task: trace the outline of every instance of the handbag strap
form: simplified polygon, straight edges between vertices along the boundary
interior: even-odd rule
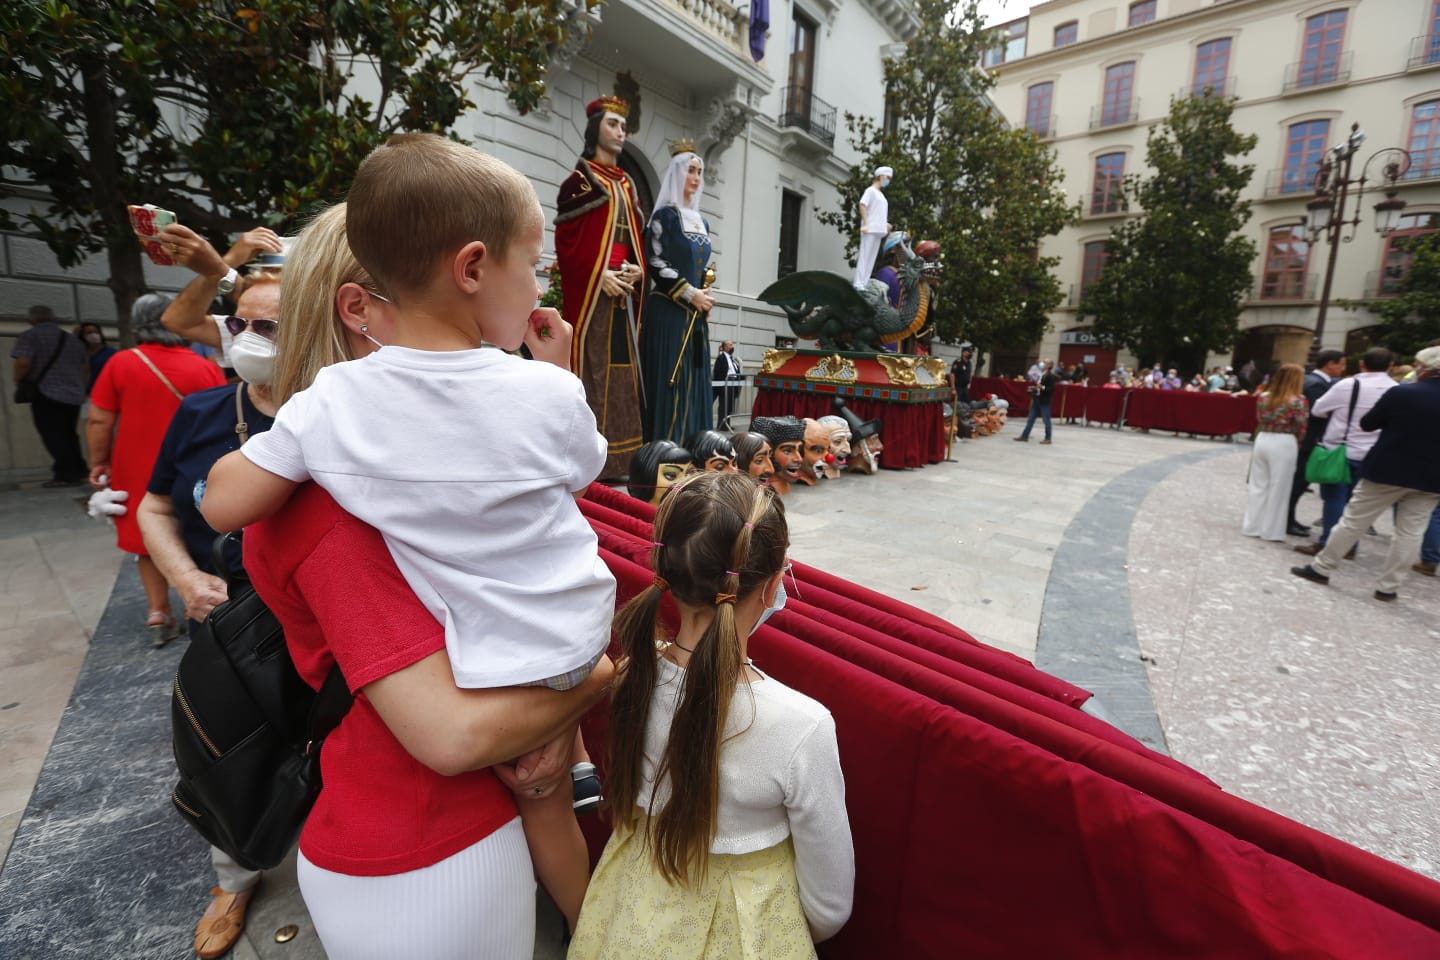
[[[1353,383],[1352,396],[1350,400],[1347,416],[1346,426],[1342,436],[1341,445],[1345,444],[1348,438],[1348,433],[1353,421],[1354,413],[1357,403],[1360,384],[1357,376]]]
[[[46,364],[34,378],[34,382],[38,386],[58,358],[64,347],[66,339],[69,335],[64,329],[59,329],[59,336],[55,348]],[[28,376],[24,379],[30,379]]]
[[[236,419],[235,431],[241,446],[249,439],[248,425],[245,420],[242,402],[242,393],[247,385],[242,381],[236,385],[235,399]]]
[[[184,396],[145,354],[137,347],[133,347],[128,351],[139,357],[145,364],[155,375],[172,393],[176,398],[183,400]]]

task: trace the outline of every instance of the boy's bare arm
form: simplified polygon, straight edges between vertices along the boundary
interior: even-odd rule
[[[233,531],[267,518],[284,505],[298,484],[254,464],[239,451],[234,451],[219,460],[210,471],[200,509],[210,527],[218,531]]]

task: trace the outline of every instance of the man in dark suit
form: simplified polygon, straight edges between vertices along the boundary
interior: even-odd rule
[[[1311,527],[1298,523],[1296,516],[1296,510],[1299,500],[1309,488],[1305,475],[1306,463],[1311,453],[1325,432],[1327,417],[1311,416],[1299,452],[1289,504],[1287,531],[1291,536],[1310,536]],[[1304,379],[1303,392],[1310,409],[1325,394],[1333,383],[1345,373],[1346,361],[1342,351],[1330,349],[1320,351],[1316,359],[1316,366]]]
[[[728,428],[727,418],[732,414],[739,391],[739,384],[743,379],[739,362],[734,356],[735,342],[726,340],[722,344],[720,350],[717,354],[712,373],[712,382],[724,382],[724,386],[713,386],[712,391],[719,406],[716,421],[717,426],[724,429]]]
[[[1322,584],[1338,569],[1342,557],[1378,516],[1395,506],[1395,530],[1374,597],[1381,601],[1394,601],[1404,571],[1413,564],[1430,518],[1440,500],[1440,346],[1421,350],[1415,357],[1416,381],[1386,390],[1360,421],[1361,429],[1381,432],[1363,463],[1362,476],[1326,544],[1310,565],[1292,568],[1292,574]]]
[[[954,361],[950,369],[952,384],[958,399],[963,402],[969,402],[969,387],[972,374],[972,351],[970,347],[963,347],[959,358]]]

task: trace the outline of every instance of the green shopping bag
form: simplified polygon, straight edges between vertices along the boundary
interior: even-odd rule
[[[1305,478],[1308,483],[1337,484],[1349,484],[1351,480],[1347,449],[1343,443],[1332,449],[1328,449],[1322,446],[1315,447],[1306,463]]]

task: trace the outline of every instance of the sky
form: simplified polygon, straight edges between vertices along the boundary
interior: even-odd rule
[[[1032,6],[1037,5],[1038,0],[984,0],[980,0],[979,9],[987,25],[998,25],[1025,15]]]

